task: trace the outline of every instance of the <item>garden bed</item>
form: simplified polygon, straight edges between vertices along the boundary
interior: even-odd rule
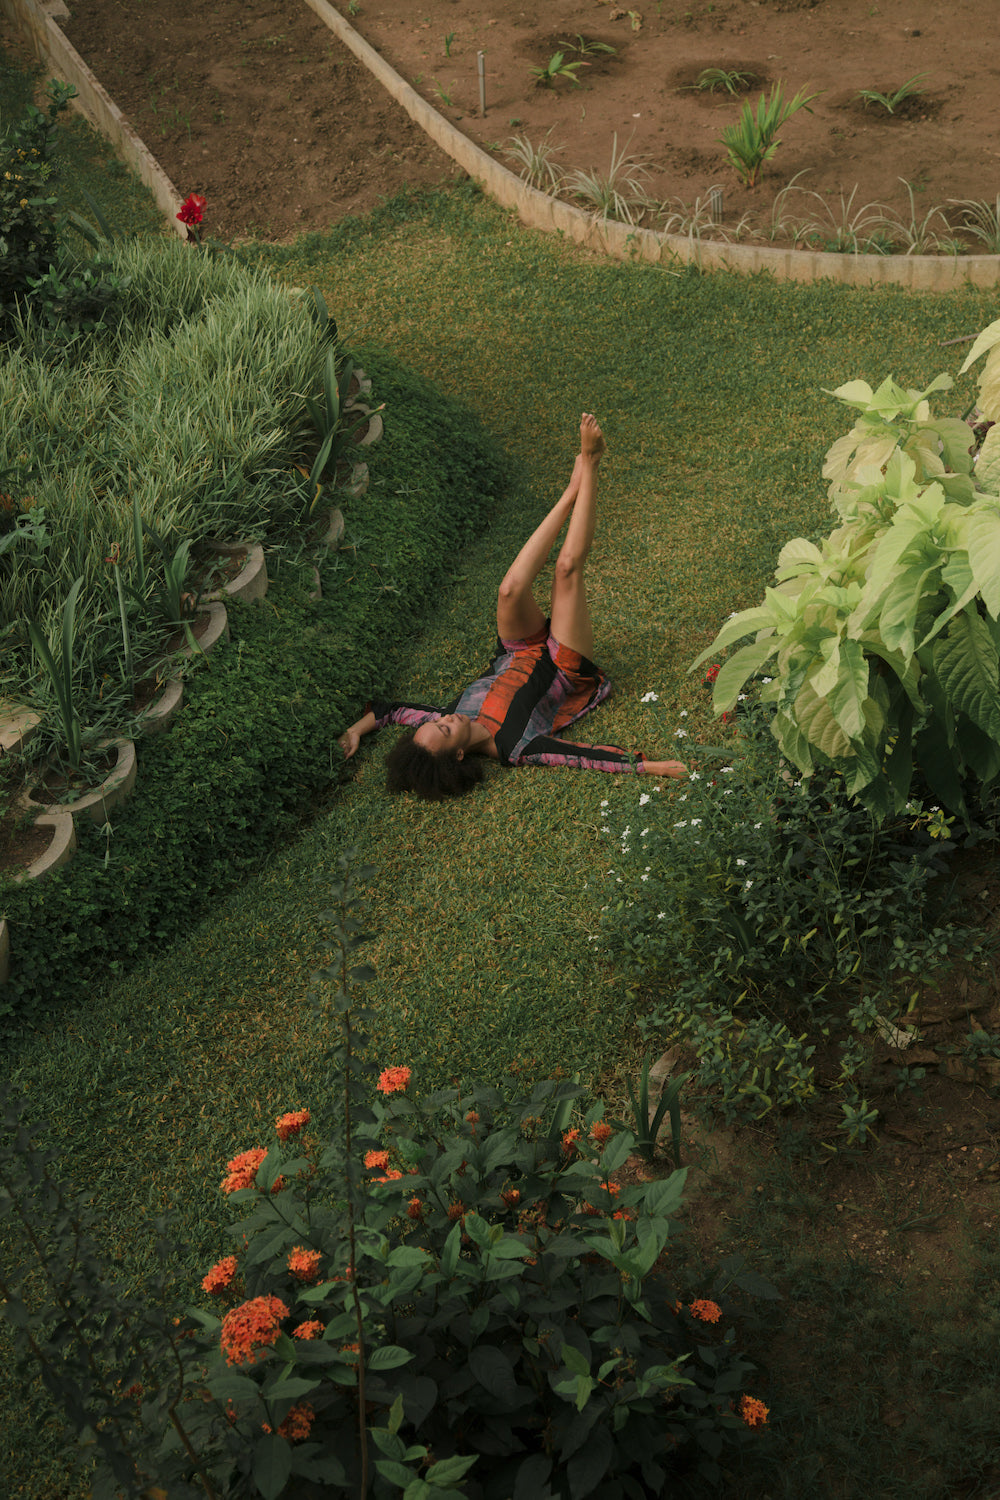
[[[437,111],[515,172],[520,165],[504,153],[514,137],[551,145],[559,170],[607,174],[613,149],[645,164],[640,190],[668,208],[644,215],[645,224],[686,232],[694,203],[701,201],[700,229],[707,232],[709,187],[723,187],[722,231],[788,242],[773,221],[813,220],[817,248],[875,232],[868,206],[886,203],[904,226],[918,227],[929,211],[954,199],[992,198],[983,173],[982,121],[990,116],[994,86],[987,49],[970,50],[966,34],[931,0],[891,0],[856,15],[837,5],[744,1],[694,7],[676,0],[635,8],[577,0],[556,0],[537,18],[512,1],[472,0],[457,10],[449,0],[433,0],[415,12],[408,0],[367,0],[339,11]],[[392,192],[455,175],[454,164],[432,145],[301,0],[221,0],[208,14],[193,0],[149,0],[138,13],[118,0],[87,0],[61,25],[181,191],[200,191],[209,199],[207,226],[214,235],[282,240],[367,209]],[[718,138],[742,105],[780,81],[788,98],[802,88],[820,96],[778,132],[783,141],[755,189],[741,187]],[[912,92],[889,110],[859,97],[864,90],[890,98],[920,74]],[[734,90],[698,88],[698,80],[709,69],[729,73]],[[541,87],[535,78],[561,52],[565,69]],[[486,115],[480,116],[478,55],[484,58]],[[782,200],[778,195],[799,174],[796,192]],[[967,234],[970,251],[991,248]]]

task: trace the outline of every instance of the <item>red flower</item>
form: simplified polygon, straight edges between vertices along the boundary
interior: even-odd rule
[[[304,1126],[310,1122],[311,1116],[307,1109],[294,1112],[287,1113],[277,1119],[275,1126],[279,1140],[284,1141],[300,1132]]]
[[[182,204],[180,210],[175,217],[187,226],[198,225],[202,222],[207,201],[206,197],[192,192]]]
[[[216,1294],[230,1285],[237,1268],[237,1256],[228,1256],[216,1263],[202,1280],[202,1289],[211,1294]]]
[[[710,685],[715,682],[721,669],[719,664],[710,664],[706,669],[703,681],[703,685]]]
[[[397,1066],[385,1069],[380,1075],[377,1086],[379,1091],[386,1094],[405,1091],[409,1083],[412,1070],[405,1066]]]

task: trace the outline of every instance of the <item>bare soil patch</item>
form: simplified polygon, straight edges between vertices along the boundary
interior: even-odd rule
[[[565,169],[608,170],[613,145],[648,164],[647,190],[655,199],[704,200],[713,184],[724,188],[724,225],[731,233],[745,214],[764,227],[777,192],[794,178],[834,209],[855,190],[853,209],[878,200],[909,217],[908,181],[918,216],[951,199],[995,199],[1000,156],[993,128],[997,69],[989,48],[969,46],[981,18],[968,0],[944,8],[935,0],[636,0],[635,8],[592,0],[550,0],[541,12],[511,0],[358,0],[340,11],[418,91],[476,142],[500,156],[516,134],[558,148],[555,160]],[[247,235],[280,240],[365,210],[402,187],[439,181],[457,170],[353,59],[302,0],[102,0],[71,0],[65,31],[182,192],[203,192],[209,201],[206,229],[222,238]],[[810,113],[798,112],[781,130],[782,143],[755,190],[741,188],[718,138],[744,102],[780,80],[788,97],[801,88],[821,92]],[[905,100],[892,115],[858,100],[861,89],[890,94],[919,73],[925,92]],[[713,68],[753,76],[735,95],[693,88],[703,70]],[[545,68],[557,51],[577,67],[575,78],[537,86],[531,69]],[[478,53],[485,62],[486,117],[479,117]],[[821,201],[799,199],[803,212],[822,214]]]

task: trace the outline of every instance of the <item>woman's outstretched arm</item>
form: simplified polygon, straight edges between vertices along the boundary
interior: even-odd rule
[[[376,728],[377,722],[374,712],[369,709],[362,718],[343,732],[338,741],[346,759],[350,759],[358,750],[362,737]]]

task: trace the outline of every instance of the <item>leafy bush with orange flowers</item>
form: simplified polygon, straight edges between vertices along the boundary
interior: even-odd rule
[[[755,1442],[768,1408],[746,1389],[753,1368],[738,1350],[733,1294],[776,1295],[736,1257],[692,1286],[677,1281],[670,1258],[686,1173],[624,1187],[615,1180],[635,1144],[628,1131],[610,1131],[598,1106],[579,1113],[580,1086],[550,1079],[517,1097],[493,1086],[414,1099],[409,1067],[376,1065],[351,992],[366,973],[352,964],[362,934],[349,864],[345,859],[329,919],[337,959],[317,976],[315,998],[337,1039],[330,1052],[342,1085],[322,1114],[299,1109],[277,1120],[275,1143],[242,1151],[227,1164],[220,1189],[239,1212],[231,1232],[237,1249],[207,1271],[202,1288],[215,1304],[180,1320],[159,1365],[149,1358],[127,1401],[109,1411],[95,1389],[62,1401],[70,1420],[106,1437],[95,1495],[119,1493],[122,1483],[163,1488],[168,1495],[320,1496],[330,1494],[535,1500],[629,1500],[730,1482],[741,1444]],[[18,1288],[2,1288],[16,1329],[23,1305]]]

